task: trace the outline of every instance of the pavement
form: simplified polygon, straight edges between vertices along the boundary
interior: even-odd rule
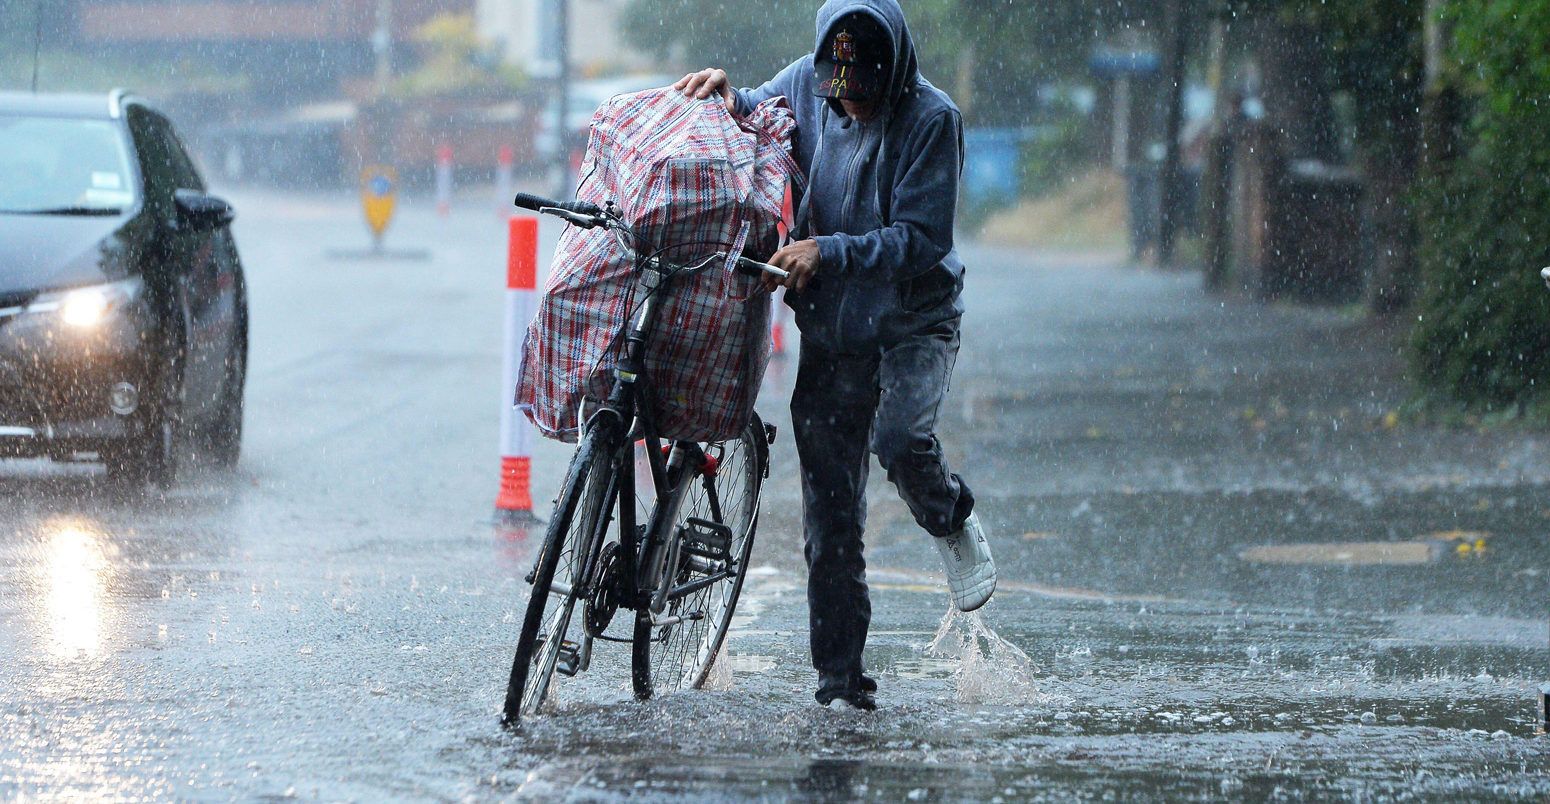
[[[236,190],[237,236],[252,287],[253,345],[244,459],[231,475],[193,466],[172,494],[115,499],[93,469],[11,461],[0,467],[0,799],[17,800],[642,801],[1349,800],[1544,800],[1550,796],[1550,743],[1536,732],[1535,686],[1549,677],[1550,438],[1534,431],[1433,429],[1404,423],[1403,322],[1371,323],[1345,310],[1247,303],[1204,294],[1196,274],[1135,268],[1113,253],[1042,253],[963,246],[969,272],[964,344],[940,428],[950,462],[974,487],[1002,569],[998,595],[978,616],[950,616],[933,548],[875,471],[867,537],[875,617],[866,660],[880,682],[878,713],[835,712],[812,703],[795,458],[786,408],[795,355],[771,363],[759,408],[779,429],[749,584],[712,689],[631,702],[624,650],[560,687],[556,708],[513,735],[496,726],[537,532],[494,527],[505,230],[491,202],[468,197],[444,220],[426,203],[405,204],[386,244],[429,252],[426,260],[337,258],[368,243],[354,199]],[[556,491],[570,447],[540,440],[532,489],[541,510]],[[543,223],[544,263],[559,228]]]

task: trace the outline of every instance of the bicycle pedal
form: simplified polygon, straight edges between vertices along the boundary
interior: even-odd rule
[[[568,640],[562,640],[556,659],[555,671],[567,676],[574,676],[579,672],[581,665],[581,649],[579,644]],[[547,641],[544,635],[540,634],[535,641],[532,657],[532,661],[536,665],[541,661],[544,654],[544,647]]]
[[[683,528],[683,550],[690,554],[713,560],[724,561],[730,559],[730,551],[733,535],[731,529],[723,524],[695,517],[686,518]]]
[[[561,674],[570,677],[574,676],[581,670],[581,649],[579,644],[569,641],[562,641],[556,661],[555,670]]]

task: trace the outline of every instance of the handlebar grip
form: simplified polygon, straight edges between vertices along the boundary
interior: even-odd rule
[[[574,201],[563,204],[560,208],[581,215],[592,217],[596,217],[601,215],[603,211],[601,207],[594,203],[586,201]]]
[[[521,208],[537,211],[545,207],[557,207],[559,203],[548,199],[526,193],[517,193],[514,199],[514,205]]]
[[[534,211],[541,211],[546,208],[557,209],[579,215],[593,217],[600,215],[602,211],[600,207],[592,202],[582,201],[562,202],[525,193],[517,193],[513,202],[515,206]]]

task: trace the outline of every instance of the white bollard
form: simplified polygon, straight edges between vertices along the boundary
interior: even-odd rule
[[[453,185],[452,149],[450,144],[443,143],[438,147],[435,170],[435,191],[437,211],[441,217],[446,217],[450,214],[450,210]]]
[[[531,470],[532,426],[515,406],[513,398],[526,330],[536,311],[536,284],[538,220],[533,216],[515,215],[509,219],[509,242],[505,321],[505,348],[502,377],[502,413],[500,433],[501,463],[500,488],[496,503],[496,520],[503,525],[528,525],[539,521],[532,511]]]
[[[513,179],[514,167],[514,148],[510,145],[501,145],[498,152],[497,167],[495,179],[495,206],[497,216],[503,219],[507,216],[512,205],[514,194],[514,183]]]

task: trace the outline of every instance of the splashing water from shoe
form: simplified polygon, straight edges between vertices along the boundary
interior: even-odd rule
[[[959,659],[959,664],[954,673],[957,702],[974,704],[1019,705],[1051,703],[1061,697],[1041,692],[1034,678],[1035,667],[1024,651],[1001,637],[982,620],[980,611],[963,613],[950,605],[926,651],[929,655]]]

